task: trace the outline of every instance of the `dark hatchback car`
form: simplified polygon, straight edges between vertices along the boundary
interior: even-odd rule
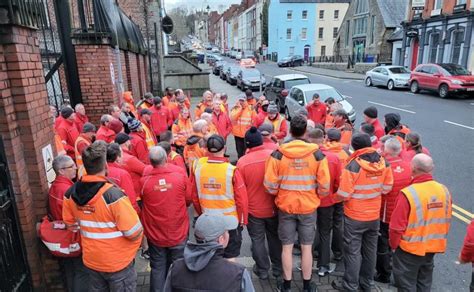
[[[276,104],[280,106],[280,112],[284,114],[285,103],[285,99],[288,94],[290,89],[294,86],[304,84],[310,84],[311,82],[307,76],[300,74],[286,74],[282,75],[274,76],[270,82],[266,84],[264,94],[267,100],[275,102]]]
[[[261,74],[259,70],[252,68],[242,68],[237,77],[237,87],[244,91],[247,89],[254,90],[259,90],[261,85],[263,89],[265,85],[265,79]]]
[[[284,58],[280,60],[277,64],[280,67],[288,67],[301,66],[304,64],[304,60],[302,56],[298,55],[292,55],[294,56],[289,56]]]
[[[226,63],[225,61],[217,61],[214,65],[212,69],[214,75],[220,75],[220,73],[223,67]]]
[[[237,81],[237,76],[241,69],[241,67],[239,66],[231,66],[227,69],[226,74],[226,79],[228,83],[232,85],[236,85]]]

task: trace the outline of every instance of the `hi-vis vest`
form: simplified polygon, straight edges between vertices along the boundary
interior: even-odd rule
[[[447,243],[447,237],[450,225],[451,217],[451,197],[449,192],[445,186],[434,181],[413,184],[402,190],[410,205],[410,211],[407,229],[402,236],[400,244],[400,248],[406,252],[420,256],[424,256],[427,253],[441,253],[445,252]]]
[[[78,179],[87,174],[85,168],[83,164],[82,155],[82,153],[79,153],[78,149],[78,145],[80,142],[84,142],[89,143],[89,141],[84,138],[80,136],[76,139],[75,144],[75,155],[77,170],[77,177]]]
[[[283,118],[280,114],[277,119],[273,120],[273,121],[268,118],[268,116],[264,118],[264,123],[272,124],[274,128],[274,133],[280,132],[280,128],[283,120]]]
[[[199,200],[203,213],[221,215],[233,215],[238,217],[234,197],[233,185],[232,181],[234,173],[235,167],[229,163],[209,163],[207,157],[203,157],[194,162],[194,173],[196,181]]]
[[[142,127],[145,133],[145,139],[147,146],[147,147],[149,150],[153,147],[156,146],[155,141],[153,138],[154,133],[152,132],[148,126],[143,123],[142,122]]]

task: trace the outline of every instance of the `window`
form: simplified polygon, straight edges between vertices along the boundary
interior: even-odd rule
[[[287,13],[287,20],[292,20],[292,10],[288,10]]]
[[[333,30],[333,38],[335,39],[337,37],[338,33],[338,27],[334,27]]]
[[[431,35],[431,40],[429,52],[429,62],[432,63],[436,63],[436,60],[438,49],[440,37],[440,35],[439,33],[435,33]]]
[[[443,0],[435,0],[434,4],[434,8],[432,9],[441,9],[443,5]]]
[[[303,20],[307,20],[308,16],[307,10],[303,10],[302,13],[302,18]]]
[[[321,46],[321,56],[325,56],[326,54],[326,46]]]
[[[324,19],[324,10],[320,10],[319,13],[319,19]]]
[[[457,31],[453,32],[453,42],[452,40],[453,47],[451,57],[451,63],[453,63],[458,64],[459,62],[461,50],[461,46],[464,38],[464,31]]]
[[[334,19],[339,19],[339,10],[335,10],[334,13]]]
[[[293,46],[291,47],[289,47],[289,54],[290,56],[294,55],[294,53],[295,47]]]
[[[302,28],[301,33],[301,38],[302,40],[306,40],[307,38],[307,28]]]
[[[466,4],[466,0],[457,0],[457,5],[464,4]]]
[[[360,18],[354,19],[354,26],[353,35],[365,35],[367,32],[367,17],[362,17]]]
[[[296,88],[292,91],[291,97],[292,96],[294,100],[298,102],[299,104],[304,105],[304,96],[303,91],[300,90]]]
[[[368,13],[369,11],[368,0],[357,0],[356,13],[355,12],[356,16],[358,14]]]
[[[292,36],[292,29],[290,28],[288,28],[286,34],[286,38],[287,40],[291,40]]]
[[[370,42],[372,45],[375,41],[375,32],[376,16],[374,15],[373,14],[371,18],[371,23],[370,38]]]
[[[323,39],[324,32],[324,28],[320,27],[322,28],[319,28],[318,37],[319,39]]]
[[[345,45],[346,47],[349,46],[350,32],[350,20],[347,20],[346,23],[346,30],[345,41]]]

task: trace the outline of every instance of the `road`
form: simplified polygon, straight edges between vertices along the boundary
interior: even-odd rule
[[[434,94],[427,93],[413,94],[406,90],[400,90],[390,91],[383,88],[365,87],[363,81],[355,80],[347,80],[296,71],[306,68],[278,68],[275,63],[257,64],[258,69],[264,74],[267,80],[276,75],[294,73],[300,73],[309,77],[312,83],[323,83],[334,87],[341,93],[350,97],[348,101],[353,105],[357,113],[356,126],[360,125],[362,118],[362,113],[365,108],[372,105],[377,107],[382,123],[385,113],[395,112],[401,114],[402,122],[421,135],[423,145],[429,148],[435,163],[435,179],[446,185],[451,192],[454,206],[453,211],[453,218],[449,235],[448,249],[445,255],[436,255],[433,291],[467,291],[471,280],[471,265],[459,265],[455,263],[462,244],[468,222],[474,218],[474,202],[471,198],[471,192],[474,188],[474,99],[441,99]],[[215,84],[219,83],[219,87],[224,86],[218,79],[212,78]],[[235,87],[226,86],[231,92],[237,92]],[[234,99],[230,99],[230,104],[234,105]]]

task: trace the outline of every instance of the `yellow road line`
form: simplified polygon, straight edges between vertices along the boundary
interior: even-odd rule
[[[468,224],[472,223],[471,222],[470,220],[457,213],[454,211],[452,211],[452,215],[462,221]]]
[[[473,214],[462,208],[454,204],[452,204],[452,208],[456,210],[461,213],[462,213],[469,217],[468,218],[472,219],[474,218],[474,214]]]

